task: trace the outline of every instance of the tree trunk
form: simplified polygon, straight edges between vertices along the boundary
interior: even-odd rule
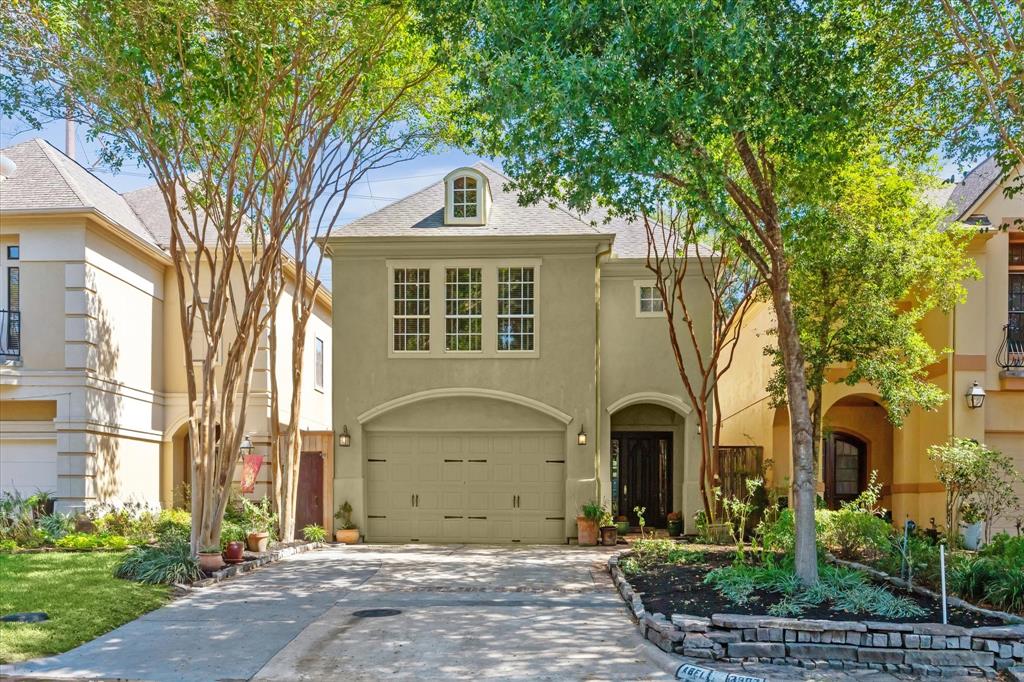
[[[791,425],[793,462],[792,494],[795,519],[795,573],[804,585],[814,585],[818,579],[815,518],[816,484],[812,421],[809,408],[804,357],[794,316],[788,276],[784,264],[774,262],[771,289],[777,319],[779,347],[785,368]]]

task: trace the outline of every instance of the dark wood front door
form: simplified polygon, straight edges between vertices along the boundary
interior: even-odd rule
[[[319,452],[302,452],[300,466],[296,512],[296,538],[302,538],[301,528],[309,524],[323,525],[323,455]]]
[[[616,432],[612,434],[613,447],[617,452],[617,506],[618,514],[627,516],[633,526],[639,525],[634,507],[645,507],[645,522],[648,527],[666,527],[667,514],[672,511],[672,432]]]
[[[842,503],[852,501],[866,488],[867,446],[863,440],[847,433],[833,432],[826,438],[824,460],[825,497],[827,506],[831,509],[838,509]]]

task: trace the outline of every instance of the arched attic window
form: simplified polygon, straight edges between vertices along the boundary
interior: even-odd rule
[[[462,168],[452,172],[445,178],[446,190],[445,224],[486,225],[490,204],[490,192],[486,177],[481,173],[471,168]]]

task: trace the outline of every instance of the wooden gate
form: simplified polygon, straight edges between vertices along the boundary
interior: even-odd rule
[[[718,446],[716,453],[713,473],[717,475],[719,479],[715,484],[721,488],[723,498],[737,497],[743,500],[747,495],[746,481],[751,478],[764,477],[763,464],[763,446]]]

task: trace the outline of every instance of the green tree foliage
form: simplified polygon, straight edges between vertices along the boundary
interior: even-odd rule
[[[553,198],[585,212],[596,202],[625,215],[636,215],[669,200],[712,219],[732,236],[769,286],[779,322],[780,353],[786,367],[794,446],[793,490],[797,521],[796,565],[802,581],[812,584],[817,578],[814,536],[814,461],[803,357],[792,308],[787,245],[808,203],[837,191],[836,173],[872,126],[891,114],[890,107],[877,106],[872,38],[858,5],[841,0],[814,2],[762,0],[698,3],[681,0],[641,0],[624,4],[610,0],[468,0],[462,3],[424,4],[440,40],[465,74],[462,90],[467,100],[462,122],[468,138],[485,151],[501,156],[527,202]]]
[[[902,132],[907,139],[919,139],[922,135],[944,143],[947,153],[964,161],[994,153],[1010,185],[1011,194],[1024,190],[1024,177],[1019,175],[1024,159],[1024,43],[1024,6],[1016,0],[896,0],[871,6],[876,11],[880,35],[886,36],[877,56],[889,74],[882,81],[916,113],[905,117]]]
[[[928,380],[927,368],[940,359],[939,352],[929,344],[920,330],[920,322],[933,310],[948,311],[966,295],[962,282],[980,275],[965,250],[973,232],[956,224],[944,227],[945,210],[928,199],[937,182],[924,171],[896,167],[873,151],[857,156],[838,173],[839,192],[802,214],[789,251],[793,264],[791,273],[797,323],[805,356],[816,449],[820,444],[822,429],[822,388],[829,382],[828,369],[842,365],[850,368],[838,382],[853,386],[863,381],[872,384],[879,392],[893,424],[899,426],[913,405],[935,410],[946,398],[945,392]],[[768,386],[777,404],[785,403],[785,370],[777,349],[773,349],[776,372]]]
[[[418,118],[434,101],[439,71],[424,37],[413,30],[417,17],[410,3],[398,1],[246,0],[21,0],[0,6],[0,27],[5,39],[0,61],[0,98],[7,110],[31,121],[71,116],[104,141],[103,156],[111,163],[138,157],[155,179],[168,210],[183,338],[206,343],[185,343],[191,463],[192,550],[217,543],[243,436],[258,342],[272,316],[288,236],[331,213],[348,192],[365,170],[404,144],[390,138],[416,131]],[[304,239],[292,251],[306,248]]]

